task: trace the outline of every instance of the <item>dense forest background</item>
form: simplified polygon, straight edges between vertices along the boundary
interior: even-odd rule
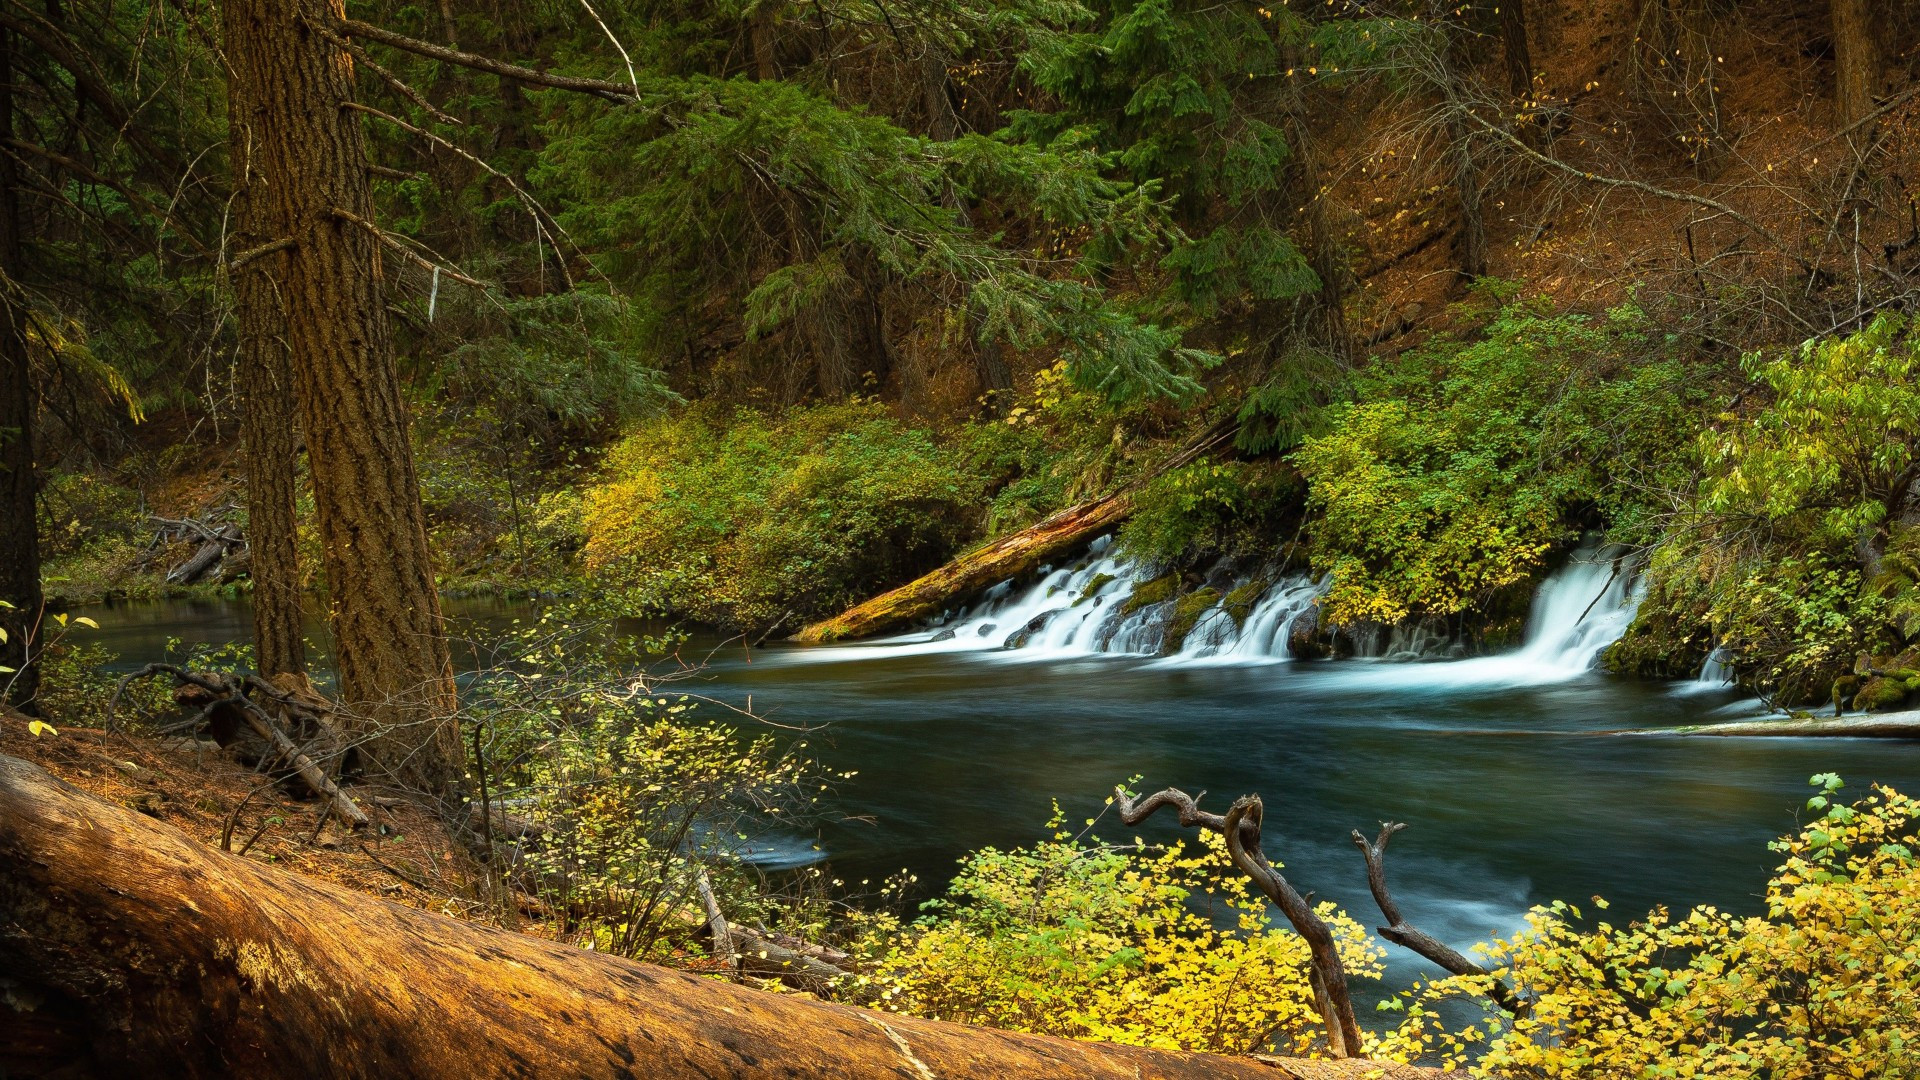
[[[1290,574],[1317,582],[1311,612],[1287,624],[1294,658],[1377,652],[1394,639],[1481,653],[1517,643],[1535,587],[1576,549],[1598,549],[1645,597],[1604,663],[1627,675],[1689,677],[1710,661],[1782,710],[1885,711],[1920,691],[1920,131],[1920,5],[1859,0],[1332,0],[1303,4],[1164,0],[549,0],[545,3],[0,0],[0,697],[0,739],[120,801],[117,811],[0,760],[0,852],[34,882],[0,890],[8,926],[68,895],[44,942],[0,935],[52,991],[48,1025],[122,999],[145,945],[94,926],[127,897],[100,882],[176,887],[142,859],[181,841],[120,811],[164,818],[230,851],[262,771],[319,809],[310,834],[293,837],[276,791],[235,854],[253,849],[482,924],[915,1016],[1180,1051],[1278,1052],[1462,1065],[1498,1076],[1663,1075],[1897,1075],[1914,1064],[1915,802],[1885,788],[1847,806],[1823,773],[1756,916],[1657,910],[1619,927],[1558,902],[1472,961],[1402,920],[1384,878],[1392,826],[1354,839],[1389,940],[1449,973],[1382,997],[1389,1024],[1360,1026],[1345,982],[1378,979],[1384,949],[1355,918],[1297,892],[1260,850],[1261,800],[1203,814],[1184,793],[1115,791],[1107,806],[1130,827],[1172,808],[1198,844],[1105,844],[1056,815],[1050,841],[974,852],[918,920],[902,914],[908,881],[856,898],[818,866],[774,881],[740,854],[751,831],[806,821],[832,784],[796,739],[713,720],[653,665],[695,623],[743,642],[842,633],[832,616],[958,560],[956,605],[1026,536],[1064,559],[1103,533],[1138,570],[1123,611],[1152,611],[1165,652],[1212,612],[1238,621]],[[113,678],[79,635],[94,601],[249,593],[254,642]],[[440,932],[574,965],[579,955],[468,927],[371,936],[375,907],[338,891],[313,910],[370,936],[324,953],[349,985]],[[455,664],[438,598],[461,590],[555,599]],[[330,1000],[311,1029],[179,1021],[206,1041],[438,1037],[451,1027],[358,1025]],[[53,804],[152,842],[26,859]],[[147,1027],[110,1046],[61,1028],[44,1054],[136,1058]],[[205,980],[245,962],[142,924]],[[872,1052],[929,1069],[875,1012]],[[195,778],[193,799],[154,796],[152,775]],[[530,1037],[526,1052],[569,1063],[585,1051]],[[832,1013],[798,1006],[792,1043]],[[302,612],[326,614],[328,641],[307,642]],[[685,1044],[734,1046],[719,1020]],[[448,974],[417,960],[422,998]]]
[[[352,44],[382,258],[438,579],[444,588],[565,590],[586,574],[628,605],[764,634],[820,617],[1082,499],[1138,488],[1124,547],[1175,572],[1234,555],[1331,573],[1325,630],[1438,621],[1455,637],[1510,639],[1530,582],[1586,529],[1655,550],[1654,600],[1615,663],[1651,673],[1685,672],[1723,642],[1752,682],[1791,700],[1821,700],[1858,654],[1903,648],[1897,583],[1911,456],[1904,324],[1920,242],[1913,188],[1910,4],[1537,1],[1503,5],[1075,3],[353,5],[350,14],[416,43],[632,88],[630,100],[543,87],[367,37]],[[80,3],[5,9],[11,283],[24,303],[26,364],[40,483],[34,506],[50,594],[72,601],[156,592],[212,531],[248,532],[239,271],[252,248],[233,160],[217,12],[195,4]],[[1884,452],[1794,428],[1794,398],[1898,435]],[[1886,315],[1871,357],[1838,345],[1823,365],[1766,366],[1806,341],[1837,341]],[[173,579],[247,581],[242,556]],[[317,589],[323,562],[308,524],[301,580]],[[1733,587],[1760,573],[1772,599]]]

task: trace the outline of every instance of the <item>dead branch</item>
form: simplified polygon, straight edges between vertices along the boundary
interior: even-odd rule
[[[1489,978],[1487,996],[1508,1013],[1516,1017],[1524,1016],[1528,1007],[1505,981],[1491,976],[1490,972],[1453,948],[1406,922],[1387,886],[1384,865],[1385,848],[1393,835],[1407,827],[1403,822],[1383,822],[1377,838],[1371,842],[1357,829],[1351,833],[1352,841],[1361,852],[1366,864],[1369,888],[1387,924],[1378,928],[1378,933],[1387,940],[1410,950],[1434,963],[1454,975]]]
[[[1259,845],[1263,806],[1259,796],[1244,796],[1234,802],[1225,816],[1200,811],[1194,799],[1178,789],[1167,789],[1137,801],[1123,788],[1116,788],[1116,804],[1122,822],[1136,826],[1162,807],[1175,806],[1181,826],[1211,830],[1223,835],[1234,864],[1280,909],[1311,951],[1310,978],[1328,1035],[1329,1050],[1335,1058],[1361,1057],[1362,1037],[1353,1009],[1343,964],[1329,928],[1312,906],[1265,858]]]
[[[413,39],[358,20],[344,19],[334,22],[333,30],[345,36],[374,42],[417,55],[537,86],[585,93],[621,103],[636,101],[636,91],[632,86],[596,79],[557,75]]]
[[[450,267],[434,263],[405,245],[396,237],[373,222],[351,211],[334,206],[330,211],[334,216],[366,229],[377,239],[417,265],[424,271],[441,275],[484,292],[491,288],[486,283],[454,270]]]
[[[107,705],[106,728],[116,730],[115,709],[127,687],[135,680],[170,674],[179,685],[194,686],[214,697],[232,703],[241,717],[255,733],[273,747],[317,796],[328,800],[333,811],[351,830],[360,831],[372,825],[370,819],[310,757],[287,736],[274,716],[252,699],[245,691],[269,685],[251,677],[243,680],[223,675],[191,672],[172,664],[152,663],[119,679]],[[273,695],[289,707],[298,699],[277,690]],[[312,716],[317,725],[323,723],[318,716]]]

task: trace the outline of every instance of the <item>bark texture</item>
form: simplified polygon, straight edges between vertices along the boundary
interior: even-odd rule
[[[14,668],[15,675],[0,671],[0,690],[12,684],[8,699],[29,709],[38,687],[37,665],[30,664],[32,637],[42,606],[36,514],[37,479],[33,438],[34,400],[28,343],[26,299],[19,285],[22,267],[16,164],[11,154],[0,152],[0,599],[13,606],[0,608],[0,627],[6,639],[0,646],[0,668]],[[13,33],[0,28],[0,144],[13,139]]]
[[[1530,51],[1524,0],[1500,0],[1498,10],[1509,94],[1517,101],[1526,102],[1532,99],[1533,66]]]
[[[1001,538],[906,585],[869,600],[833,618],[810,625],[795,636],[796,641],[815,643],[862,638],[938,614],[954,601],[1069,552],[1119,523],[1132,513],[1132,497],[1123,493],[1066,509],[1029,528]]]
[[[1873,10],[1876,5],[1867,0],[1831,0],[1831,26],[1836,68],[1836,99],[1841,127],[1849,126],[1865,118],[1874,108],[1873,96],[1878,82],[1879,56]]]
[[[343,706],[363,718],[368,756],[400,782],[433,792],[449,789],[461,776],[462,748],[452,716],[455,703],[451,666],[428,549],[405,407],[395,369],[392,339],[381,289],[380,238],[367,226],[373,216],[364,135],[346,105],[352,97],[352,64],[349,56],[320,32],[344,15],[340,0],[225,0],[227,54],[249,92],[238,121],[255,135],[252,163],[266,194],[260,223],[289,241],[281,283],[285,334],[306,437]]]
[[[243,419],[249,526],[249,573],[253,583],[252,608],[256,664],[263,675],[302,674],[306,670],[301,617],[301,574],[297,543],[297,457],[300,438],[291,359],[286,346],[282,303],[286,256],[282,250],[251,256],[231,271],[238,329],[239,364],[245,403]],[[259,93],[246,81],[254,66],[236,63],[229,79],[229,151],[235,191],[236,228],[232,238],[237,260],[280,240],[271,230],[265,174],[252,166],[260,137],[249,121]]]
[[[0,1029],[34,1036],[0,1039],[0,1062],[10,1075],[125,1076],[380,1077],[384,1078],[579,1077],[666,1080],[852,1078],[1266,1080],[1336,1080],[1429,1073],[1358,1063],[1312,1063],[1175,1053],[1001,1032],[877,1013],[743,988],[397,905],[214,850],[154,820],[78,791],[23,760],[0,758]]]

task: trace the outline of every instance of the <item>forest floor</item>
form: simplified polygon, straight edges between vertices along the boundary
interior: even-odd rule
[[[499,920],[480,904],[459,898],[475,892],[479,868],[436,815],[409,800],[372,797],[362,789],[349,790],[374,822],[370,835],[346,833],[317,800],[296,797],[211,742],[61,725],[55,735],[32,735],[23,722],[0,723],[0,753],[30,761],[75,787],[171,825],[199,842],[371,895],[460,918],[497,924]]]

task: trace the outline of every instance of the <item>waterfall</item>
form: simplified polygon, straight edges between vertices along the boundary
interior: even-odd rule
[[[1733,689],[1735,684],[1735,673],[1730,652],[1723,645],[1716,645],[1703,660],[1700,670],[1693,680],[1675,683],[1675,691],[1683,693],[1702,693]]]
[[[795,655],[821,659],[960,652],[995,653],[1011,659],[1034,660],[1091,655],[1160,656],[1176,599],[1127,607],[1136,588],[1154,576],[1139,564],[1112,555],[1110,538],[1101,538],[1080,558],[1060,567],[1043,567],[1030,585],[1004,581],[924,630],[871,643],[810,649]],[[1630,571],[1617,554],[1588,547],[1543,583],[1535,597],[1522,648],[1496,656],[1430,662],[1460,648],[1440,627],[1423,625],[1397,627],[1361,641],[1362,663],[1341,666],[1342,678],[1436,686],[1521,685],[1565,680],[1591,670],[1600,651],[1622,636],[1639,602]],[[1239,620],[1226,608],[1223,596],[1252,579],[1218,565],[1208,577],[1223,598],[1197,618],[1177,652],[1159,662],[1176,665],[1237,665],[1291,661],[1290,639],[1297,620],[1311,613],[1325,585],[1301,574],[1283,577],[1265,590]]]
[[[1344,677],[1358,683],[1434,689],[1538,685],[1574,679],[1592,670],[1601,651],[1621,637],[1634,618],[1641,597],[1631,569],[1618,551],[1589,547],[1575,552],[1568,563],[1543,582],[1534,598],[1522,646],[1516,651],[1488,656],[1431,663],[1370,663],[1345,673]]]

